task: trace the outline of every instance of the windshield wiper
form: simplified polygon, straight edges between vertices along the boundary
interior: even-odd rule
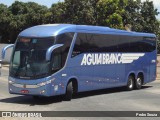
[[[48,73],[44,73],[44,74],[35,75],[34,78],[37,79],[35,78],[40,78],[44,77],[48,75]]]

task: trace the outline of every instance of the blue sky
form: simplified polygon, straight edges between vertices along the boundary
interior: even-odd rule
[[[0,3],[2,3],[9,6],[16,1],[27,2],[31,1],[34,2],[38,3],[39,4],[44,5],[48,7],[51,7],[52,4],[57,2],[60,1],[64,1],[62,0],[0,0]]]
[[[32,1],[42,5],[44,5],[48,7],[51,7],[52,4],[57,2],[60,1],[65,1],[63,0],[0,0],[0,3],[2,3],[9,6],[14,2],[16,1],[20,1],[25,2]],[[148,1],[153,1],[155,8],[157,8],[160,13],[160,11],[160,0],[150,0]],[[160,20],[160,14],[159,15],[159,16],[156,17]],[[143,1],[147,1],[145,0],[140,0]]]

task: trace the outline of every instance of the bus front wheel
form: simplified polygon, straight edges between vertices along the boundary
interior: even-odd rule
[[[129,91],[133,90],[134,86],[134,77],[133,76],[129,76],[128,78],[127,87],[128,92]]]
[[[38,96],[32,96],[32,98],[36,100],[40,99],[40,97]]]
[[[72,82],[69,82],[66,89],[65,100],[70,101],[72,99],[73,91],[73,87]]]

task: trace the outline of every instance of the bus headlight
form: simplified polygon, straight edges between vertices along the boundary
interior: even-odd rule
[[[37,86],[43,86],[49,84],[56,79],[54,77],[53,79],[43,82],[37,84]]]
[[[14,82],[10,80],[8,82],[9,84],[13,84]]]

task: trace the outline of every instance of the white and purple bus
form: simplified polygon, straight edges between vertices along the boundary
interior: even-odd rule
[[[156,52],[157,54],[156,45],[156,35],[147,33],[130,32],[123,30],[114,29],[106,27],[94,26],[81,25],[63,24],[49,24],[47,25],[40,25],[29,28],[23,31],[19,34],[15,43],[4,48],[2,51],[3,59],[5,56],[5,52],[8,48],[13,47],[13,52],[11,58],[9,73],[9,93],[14,94],[31,95],[35,97],[40,96],[48,96],[65,95],[66,100],[71,100],[73,94],[79,92],[124,86],[129,90],[136,89],[140,89],[142,85],[150,82],[156,80],[156,59],[157,61]]]

